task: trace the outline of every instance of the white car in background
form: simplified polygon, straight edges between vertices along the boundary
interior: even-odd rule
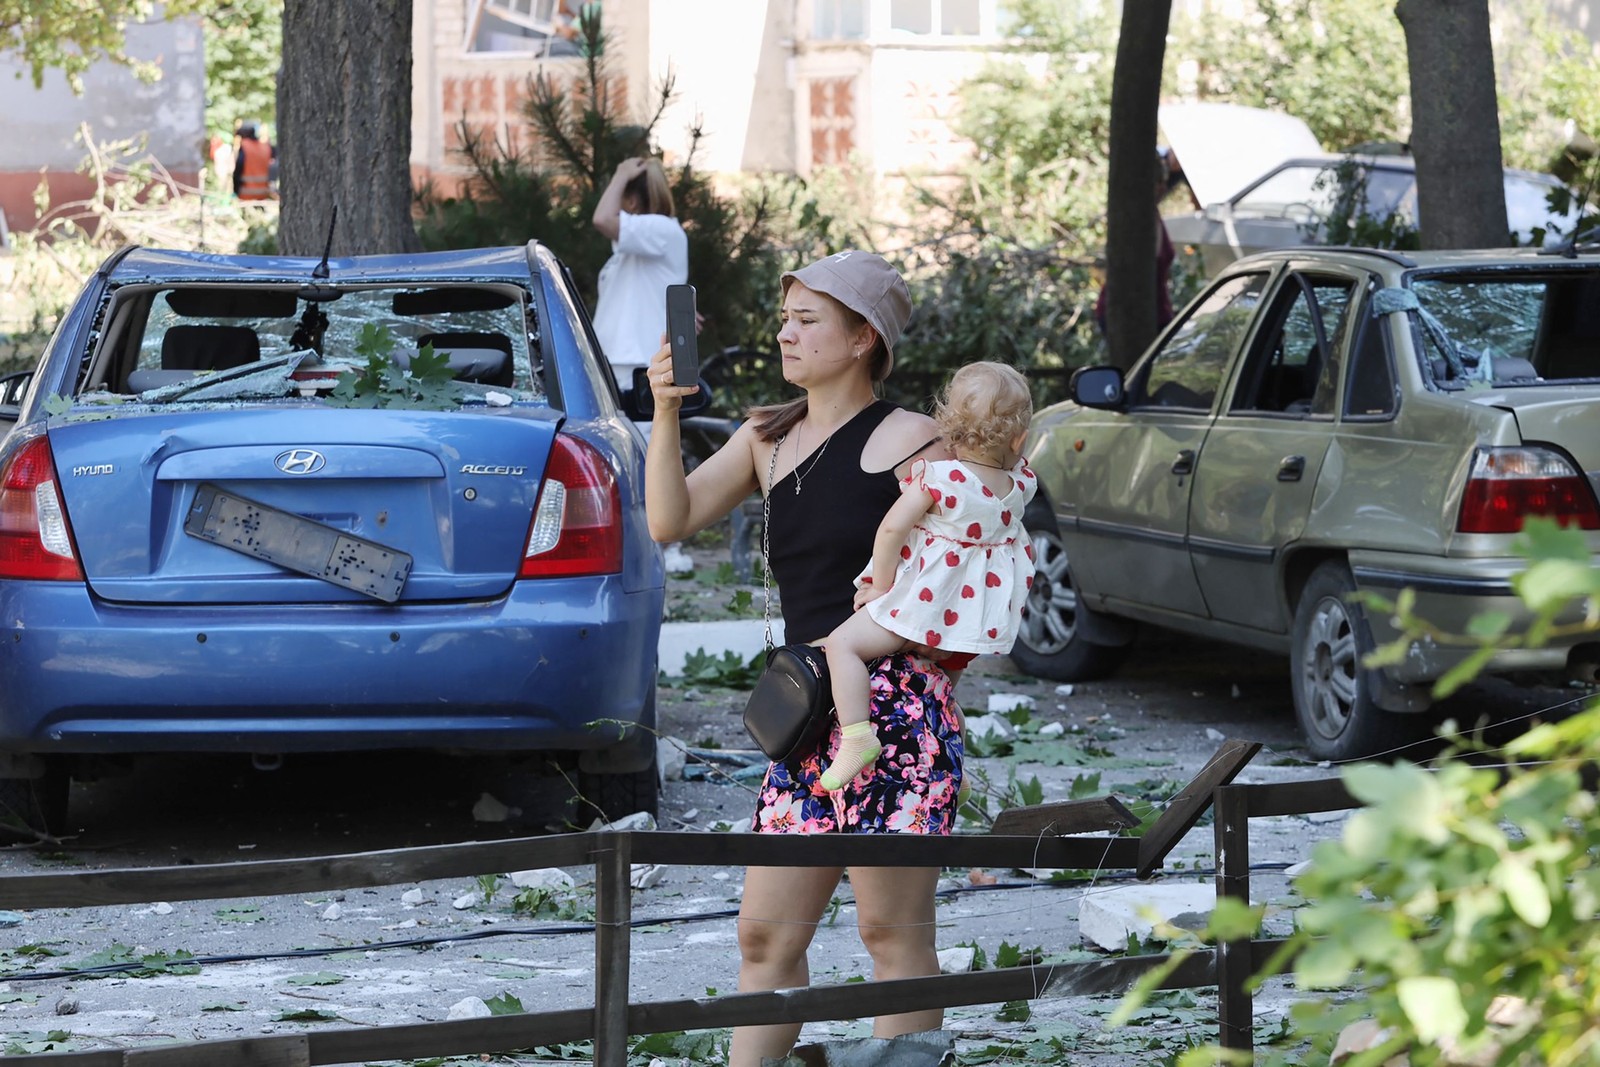
[[[1196,103],[1161,107],[1159,121],[1163,143],[1170,146],[1201,210],[1166,215],[1164,221],[1173,244],[1195,249],[1209,278],[1240,257],[1276,248],[1330,244],[1326,224],[1335,211],[1341,166],[1355,166],[1355,179],[1365,181],[1358,213],[1376,221],[1391,219],[1401,227],[1415,227],[1418,218],[1414,159],[1397,146],[1359,152],[1331,153],[1324,150],[1303,120],[1283,113],[1226,104]],[[1505,187],[1509,226],[1519,245],[1553,244],[1570,232],[1577,215],[1576,198],[1564,212],[1552,210],[1550,193],[1566,189],[1553,175],[1505,169]]]

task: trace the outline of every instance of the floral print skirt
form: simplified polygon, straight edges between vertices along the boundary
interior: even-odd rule
[[[918,655],[899,653],[879,660],[872,668],[870,715],[883,750],[875,763],[832,796],[819,783],[840,741],[840,728],[836,721],[816,751],[785,763],[771,763],[764,779],[751,829],[763,833],[891,833],[950,834],[954,823],[964,754],[950,680],[936,664]]]

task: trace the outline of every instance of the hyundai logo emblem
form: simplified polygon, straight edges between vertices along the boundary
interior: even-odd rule
[[[274,464],[281,472],[293,475],[311,474],[321,470],[326,462],[323,454],[315,450],[306,448],[296,448],[281,453],[275,457]]]

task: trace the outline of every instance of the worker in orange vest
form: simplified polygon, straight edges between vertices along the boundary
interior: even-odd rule
[[[253,120],[241,123],[238,130],[239,144],[233,175],[233,186],[236,197],[241,200],[267,200],[273,198],[269,177],[274,152],[270,146],[258,139],[258,126]]]

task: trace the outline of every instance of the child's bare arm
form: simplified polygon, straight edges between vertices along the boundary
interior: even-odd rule
[[[919,478],[914,478],[904,489],[901,496],[885,515],[875,536],[872,563],[872,584],[874,593],[880,595],[892,586],[896,572],[901,562],[900,551],[916,521],[928,512],[934,503],[932,497]]]

